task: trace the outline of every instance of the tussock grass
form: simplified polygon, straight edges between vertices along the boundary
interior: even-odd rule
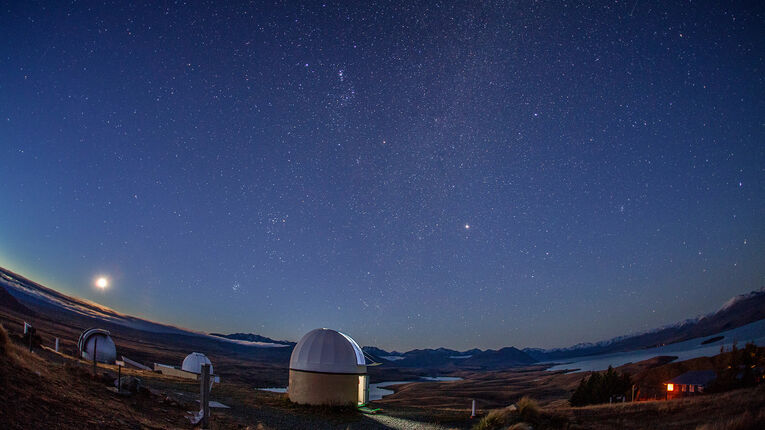
[[[536,422],[540,415],[540,411],[538,403],[533,399],[529,398],[531,397],[523,396],[517,403],[517,407],[519,416],[521,421],[528,422]]]
[[[9,365],[13,367],[21,368],[35,372],[39,375],[47,371],[40,366],[42,359],[29,351],[25,348],[19,346],[13,341],[4,327],[0,323],[0,362],[4,363],[3,366]]]
[[[496,409],[491,411],[485,416],[475,425],[473,426],[472,430],[490,430],[497,429],[501,427],[506,424],[507,419],[512,412],[511,407],[500,409]]]
[[[492,410],[477,423],[472,430],[486,430],[503,429],[508,428],[516,430],[522,430],[532,428],[544,429],[551,428],[560,428],[562,424],[566,422],[565,418],[549,413],[543,412],[536,401],[530,397],[524,396],[515,404],[505,408]]]

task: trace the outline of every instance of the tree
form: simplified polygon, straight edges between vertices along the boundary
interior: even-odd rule
[[[747,343],[743,349],[738,349],[737,345],[734,343],[729,351],[725,352],[721,347],[721,352],[716,363],[716,378],[707,389],[708,392],[721,392],[741,388],[754,386],[757,382],[756,367],[765,365],[765,353],[753,343]]]
[[[607,403],[615,396],[627,396],[631,389],[632,383],[629,375],[620,373],[609,366],[608,370],[603,373],[595,372],[588,377],[584,377],[573,394],[569,402],[573,406],[582,406],[592,404]]]

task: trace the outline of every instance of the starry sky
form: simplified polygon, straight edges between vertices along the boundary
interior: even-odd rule
[[[765,6],[762,2],[538,1],[505,2],[380,1],[376,2],[166,2],[11,1],[0,9],[0,265],[60,291],[93,300],[124,312],[201,331],[250,332],[293,341],[314,327],[340,328],[362,344],[402,350],[419,347],[555,347],[627,334],[711,312],[732,296],[765,286]],[[110,278],[103,292],[93,285],[98,275]]]

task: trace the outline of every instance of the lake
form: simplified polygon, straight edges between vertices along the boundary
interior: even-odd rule
[[[554,365],[546,370],[552,371],[578,369],[574,372],[606,370],[610,366],[617,367],[629,363],[635,363],[659,356],[677,356],[679,361],[706,356],[713,356],[719,354],[722,345],[729,349],[735,340],[739,347],[743,347],[746,343],[751,341],[760,346],[765,345],[765,319],[727,331],[712,335],[658,347],[620,353],[607,354],[572,358],[567,363]],[[715,336],[724,336],[722,339],[705,345],[701,342]]]
[[[369,389],[369,401],[379,400],[386,396],[394,393],[394,390],[390,390],[383,388],[386,387],[401,384],[424,382],[445,382],[462,380],[462,378],[456,377],[448,377],[439,376],[435,377],[422,377],[418,380],[400,381],[386,381],[378,383],[370,384]],[[279,393],[286,393],[288,388],[278,387],[272,387],[270,388],[257,388],[257,390]]]

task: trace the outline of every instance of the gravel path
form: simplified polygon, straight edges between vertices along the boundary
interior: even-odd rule
[[[369,418],[374,421],[378,422],[389,429],[402,430],[446,430],[449,428],[434,424],[415,421],[402,418],[394,417],[382,414],[377,415],[370,415]]]

